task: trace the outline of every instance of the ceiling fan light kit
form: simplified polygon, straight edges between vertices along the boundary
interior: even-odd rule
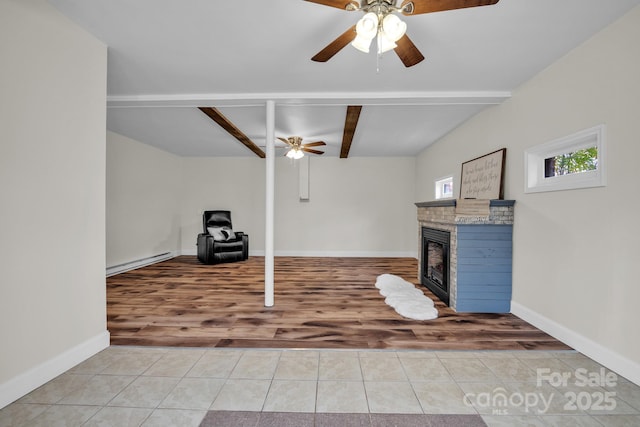
[[[378,55],[398,47],[395,42],[401,38],[405,34],[407,26],[397,15],[391,14],[380,16],[372,12],[368,12],[360,19],[356,25],[356,36],[351,45],[364,53],[368,53],[373,39],[377,37]]]
[[[377,37],[377,55],[394,50],[405,66],[410,67],[422,61],[424,57],[406,34],[407,26],[396,14],[413,15],[496,4],[500,0],[363,0],[357,1],[353,0],[346,3],[342,0],[305,0],[312,2],[349,11],[362,11],[366,14],[352,27],[333,41],[311,59],[318,62],[326,62],[348,44],[363,52],[368,53],[373,39]]]
[[[304,152],[303,154],[302,150],[296,148],[292,148],[286,153],[286,157],[295,160],[301,159],[304,155]]]

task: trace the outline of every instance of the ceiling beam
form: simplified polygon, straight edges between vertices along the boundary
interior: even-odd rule
[[[340,158],[347,158],[349,153],[352,141],[354,136],[362,106],[355,106],[351,105],[347,107],[343,137],[340,155]]]
[[[221,107],[263,107],[266,100],[275,100],[278,105],[326,105],[330,106],[341,105],[379,105],[384,106],[395,105],[497,105],[512,97],[511,91],[414,91],[410,92],[371,92],[367,93],[353,92],[321,92],[317,93],[297,92],[270,93],[188,94],[138,95],[107,95],[107,108],[148,107],[198,107],[202,105],[217,105]]]
[[[215,108],[209,107],[198,107],[201,111],[214,121],[235,138],[261,158],[267,157],[263,150],[252,141],[219,111]]]

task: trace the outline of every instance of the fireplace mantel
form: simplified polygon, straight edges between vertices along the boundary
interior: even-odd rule
[[[441,200],[417,203],[420,241],[419,254],[420,259],[418,276],[422,283],[422,271],[424,267],[422,233],[423,227],[450,232],[449,259],[449,305],[458,312],[480,312],[497,313],[510,312],[512,260],[512,232],[514,217],[514,200],[488,200],[488,215],[464,215],[456,212],[456,200]]]
[[[457,199],[447,199],[445,200],[441,200],[422,202],[418,202],[414,204],[418,207],[448,207],[450,206],[455,207],[457,203]],[[492,200],[488,200],[491,207],[495,207],[514,206],[516,200],[501,200],[496,199]]]

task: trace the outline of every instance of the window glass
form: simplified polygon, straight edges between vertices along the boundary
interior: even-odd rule
[[[440,199],[453,198],[453,176],[449,176],[436,181],[435,186],[435,198]]]
[[[545,178],[597,170],[598,160],[598,151],[595,146],[551,157],[545,159]]]

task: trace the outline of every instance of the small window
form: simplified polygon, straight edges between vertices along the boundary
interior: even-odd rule
[[[449,176],[444,178],[437,180],[435,184],[435,198],[440,199],[453,198],[453,176]]]
[[[604,124],[572,135],[537,146],[525,151],[525,193],[564,190],[602,186],[606,184],[604,155],[605,153]]]

